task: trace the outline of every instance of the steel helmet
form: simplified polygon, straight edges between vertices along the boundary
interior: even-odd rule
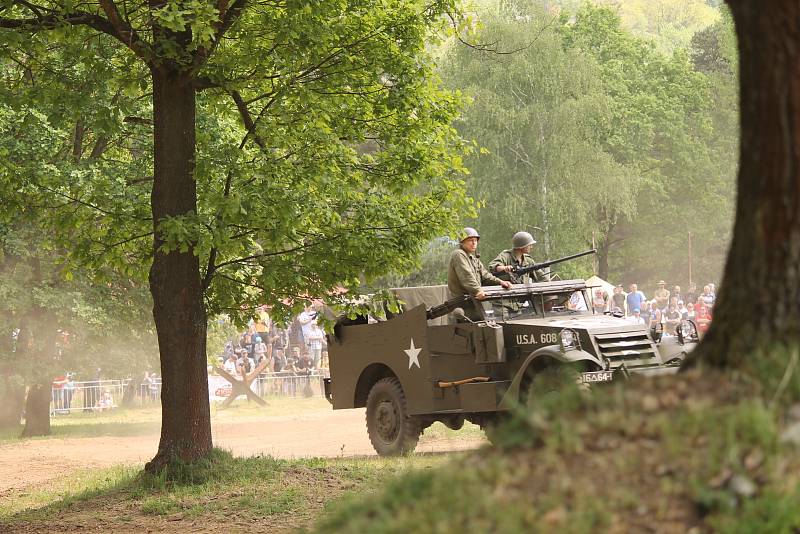
[[[474,237],[480,239],[480,236],[477,230],[471,227],[466,227],[462,229],[462,234],[459,240],[461,242],[469,238]]]
[[[529,245],[536,244],[536,242],[531,234],[527,232],[522,231],[515,233],[512,239],[512,248],[517,249],[523,248]]]

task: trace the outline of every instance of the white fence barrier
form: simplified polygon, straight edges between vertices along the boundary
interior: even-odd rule
[[[69,382],[63,385],[54,385],[52,389],[51,414],[58,415],[67,415],[73,412],[95,412],[109,410],[121,405],[130,406],[140,406],[156,405],[160,402],[161,388],[161,380],[157,378],[149,382],[132,384],[130,379],[120,380],[101,380],[77,382]],[[275,396],[288,397],[313,397],[324,396],[323,380],[330,375],[327,368],[308,372],[286,373],[263,373],[250,385],[253,391],[261,397]],[[211,400],[223,400],[231,394],[231,384],[219,376],[213,375],[209,377],[209,392]]]
[[[323,380],[330,375],[327,369],[322,369],[307,372],[286,373],[282,372],[274,373],[263,373],[251,383],[251,391],[262,397],[278,396],[283,397],[307,397],[324,396],[324,389]],[[232,389],[231,384],[221,376],[211,375],[209,379],[209,393],[211,401],[221,401],[230,396]],[[241,394],[239,398],[246,398]]]
[[[264,374],[260,375],[256,382],[256,387],[255,391],[261,396],[309,397],[324,396],[324,388],[323,381],[328,375],[327,370],[317,370],[306,374],[274,373]]]
[[[66,415],[75,411],[80,412],[93,412],[109,410],[123,404],[137,406],[143,406],[157,403],[160,399],[161,385],[160,379],[156,379],[149,383],[138,383],[132,384],[130,379],[124,380],[100,380],[76,382],[68,382],[62,385],[54,385],[52,389],[51,404],[51,413],[57,415]]]

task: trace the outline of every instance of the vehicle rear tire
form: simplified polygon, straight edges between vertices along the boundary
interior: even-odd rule
[[[376,452],[381,456],[396,456],[411,453],[415,448],[422,430],[420,421],[408,415],[406,399],[405,395],[398,379],[394,377],[388,377],[380,380],[373,385],[368,396],[366,406],[366,421],[369,438]]]
[[[483,431],[488,441],[494,446],[498,446],[502,440],[501,437],[501,431],[497,430],[510,418],[510,414],[506,412],[497,412],[490,415],[487,414],[481,421],[479,425]]]

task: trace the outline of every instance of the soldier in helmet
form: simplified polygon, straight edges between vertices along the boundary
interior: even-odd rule
[[[514,268],[519,268],[526,267],[535,263],[533,259],[530,255],[531,248],[536,242],[531,234],[527,232],[522,231],[515,233],[512,239],[512,249],[503,250],[493,261],[489,263],[489,271],[501,279],[510,281],[513,283],[525,283],[529,281],[537,282],[544,281],[549,281],[549,274],[543,270],[538,270],[531,273],[527,273],[520,277],[513,273]]]
[[[494,285],[498,284],[507,289],[511,284],[507,281],[502,280],[491,274],[482,264],[477,253],[477,247],[480,236],[474,228],[466,227],[463,231],[460,241],[460,246],[452,253],[449,261],[447,285],[451,296],[470,295],[480,300],[485,298],[485,293],[480,289],[484,283]]]

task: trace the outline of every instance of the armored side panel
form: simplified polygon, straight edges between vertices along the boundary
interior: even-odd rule
[[[461,409],[465,412],[473,413],[476,412],[489,412],[498,410],[501,400],[510,384],[510,381],[491,381],[487,382],[477,382],[458,386],[458,391],[461,401]]]
[[[482,325],[474,331],[475,355],[475,359],[476,363],[500,363],[506,361],[505,352],[505,345],[502,327],[494,327],[486,325]]]
[[[431,377],[430,353],[428,346],[426,305],[420,305],[387,321],[371,324],[344,326],[340,328],[338,340],[331,338],[329,345],[331,388],[334,409],[352,408],[356,406],[356,396],[359,379],[376,370],[388,368],[401,382],[411,414],[428,413],[432,411],[433,383]]]
[[[444,388],[436,387],[434,391],[434,412],[473,412],[492,411],[497,409],[498,398],[507,387],[508,366],[505,361],[504,339],[502,329],[481,324],[462,323],[454,325],[428,327],[428,339],[433,383],[444,382],[455,382],[481,377],[492,377],[492,382],[477,382]]]

